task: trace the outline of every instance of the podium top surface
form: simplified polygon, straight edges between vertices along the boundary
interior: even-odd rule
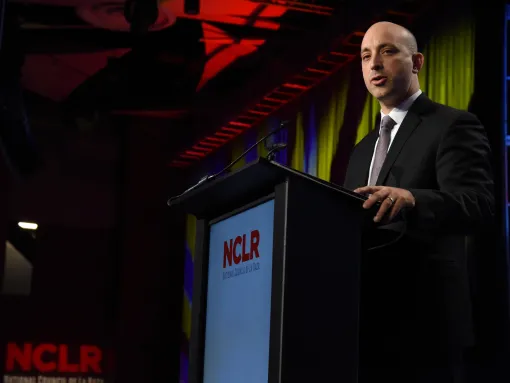
[[[299,178],[338,194],[339,198],[343,197],[354,201],[362,202],[366,200],[365,196],[299,171],[290,168],[276,162],[259,157],[257,160],[235,171],[214,179],[205,182],[197,188],[186,193],[177,198],[172,204],[179,210],[194,215],[199,218],[207,217],[213,215],[223,207],[227,206],[238,209],[244,203],[248,203],[268,195],[274,191],[275,186],[291,178]],[[231,206],[236,204],[240,206]]]

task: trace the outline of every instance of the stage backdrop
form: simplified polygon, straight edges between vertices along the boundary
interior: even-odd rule
[[[247,132],[236,140],[231,147],[216,154],[199,170],[198,179],[205,173],[214,173],[240,154],[250,145],[254,144],[257,139],[276,127],[283,120],[290,120],[289,128],[280,132],[278,136],[272,138],[272,142],[287,142],[289,147],[277,155],[276,160],[291,167],[337,184],[342,184],[347,163],[352,148],[374,128],[375,119],[379,109],[378,102],[367,92],[362,79],[360,60],[355,60],[348,66],[344,67],[330,83],[313,90],[301,100],[297,113],[291,113],[268,119],[264,125]],[[425,56],[425,65],[419,76],[421,88],[431,99],[440,103],[464,110],[468,110],[474,87],[475,29],[473,20],[468,17],[464,17],[434,35],[421,50]],[[188,383],[188,345],[190,337],[192,299],[193,260],[195,252],[195,219],[190,216],[187,223],[187,233],[182,327],[183,331],[181,359],[181,383]],[[245,159],[236,164],[235,169],[239,168],[261,156],[267,155],[267,151],[262,143],[257,149],[248,154]]]

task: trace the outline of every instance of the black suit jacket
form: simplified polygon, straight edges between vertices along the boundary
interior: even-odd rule
[[[468,345],[474,340],[468,271],[467,238],[492,224],[494,215],[493,177],[491,167],[490,148],[484,128],[474,115],[433,102],[423,93],[415,101],[404,119],[390,148],[376,184],[402,188],[411,191],[416,200],[416,206],[406,213],[406,226],[398,222],[377,229],[406,230],[403,238],[394,245],[365,254],[363,264],[362,302],[367,308],[368,316],[383,323],[377,331],[389,331],[393,328],[394,334],[390,342],[416,342],[431,345],[432,348]],[[354,148],[348,167],[344,186],[351,190],[367,184],[369,168],[379,129],[375,129]]]

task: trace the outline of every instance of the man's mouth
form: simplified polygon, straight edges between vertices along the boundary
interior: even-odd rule
[[[387,80],[387,77],[383,76],[376,76],[371,79],[371,83],[377,86],[380,86],[385,84]]]

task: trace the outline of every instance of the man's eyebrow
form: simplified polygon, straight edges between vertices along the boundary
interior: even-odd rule
[[[397,48],[394,44],[388,43],[382,43],[377,46],[377,50],[379,50],[383,48],[388,47]],[[362,53],[369,51],[371,50],[367,47],[364,47],[361,52]]]

